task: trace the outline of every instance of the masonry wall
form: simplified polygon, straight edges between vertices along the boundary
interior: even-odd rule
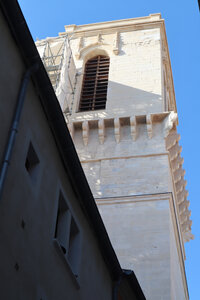
[[[120,21],[82,26],[66,29],[73,32],[70,43],[77,71],[77,79],[73,101],[69,104],[70,112],[66,117],[80,160],[104,221],[115,250],[123,268],[132,268],[136,274],[147,298],[151,300],[160,299],[188,299],[183,260],[184,255],[182,239],[178,239],[179,231],[176,222],[172,224],[172,214],[179,225],[175,185],[180,179],[175,178],[175,173],[181,173],[181,165],[173,166],[180,152],[178,141],[171,138],[169,147],[167,139],[170,130],[176,126],[174,120],[169,126],[170,118],[166,112],[172,109],[176,111],[173,96],[173,84],[170,72],[169,59],[166,54],[166,47],[160,25],[145,26],[131,27],[128,19],[127,26],[120,26]],[[96,55],[108,55],[110,59],[110,64],[107,99],[105,110],[81,112],[78,111],[85,61]],[[171,195],[175,195],[172,201]]]
[[[120,141],[116,142],[115,126],[106,127],[104,133],[105,137],[104,142],[100,144],[98,127],[95,129],[95,122],[90,121],[90,128],[88,134],[88,144],[84,146],[83,132],[76,127],[73,137],[82,165],[102,216],[115,250],[123,268],[133,269],[136,274],[143,289],[147,299],[171,299],[184,299],[184,287],[180,260],[182,256],[180,252],[180,240],[174,236],[179,234],[177,226],[171,223],[171,214],[174,214],[171,197],[174,192],[170,162],[165,140],[165,128],[166,114],[161,122],[155,122],[152,127],[152,135],[150,139],[146,122],[137,124],[137,138],[132,140],[130,124],[122,123],[120,129]]]
[[[70,44],[78,72],[77,77],[77,81],[75,87],[75,93],[71,107],[73,113],[77,112],[78,108],[83,77],[84,65],[88,57],[100,54],[109,55],[110,59],[110,64],[108,90],[106,108],[102,115],[106,116],[110,115],[121,116],[125,115],[133,110],[135,115],[140,114],[140,115],[150,113],[161,112],[165,109],[162,97],[161,66],[161,51],[160,28],[120,32],[119,37],[119,54],[115,55],[112,50],[113,42],[117,33],[102,33],[100,39],[98,50],[93,49],[92,44],[96,42],[97,37],[96,34],[85,35],[82,42],[83,54],[78,61],[75,56],[78,46],[79,38],[71,39]],[[102,111],[88,112],[91,117],[95,114],[100,116]],[[83,113],[79,113],[73,116],[76,118],[83,115]],[[84,53],[84,48],[86,49]]]
[[[161,195],[157,196],[154,195],[133,197],[105,199],[97,201],[99,209],[103,217],[107,229],[109,233],[114,247],[124,269],[125,268],[133,268],[140,284],[143,288],[147,299],[153,300],[168,299],[175,299],[170,297],[171,286],[170,277],[170,264],[169,217],[169,203],[166,196]]]
[[[105,129],[105,140],[103,144],[99,144],[98,128],[89,130],[88,139],[88,145],[84,146],[82,135],[82,131],[75,130],[74,136],[74,140],[78,154],[95,198],[111,197],[116,196],[127,196],[139,194],[145,194],[164,193],[172,190],[170,178],[168,158],[168,154],[165,148],[163,133],[163,123],[158,123],[153,125],[153,137],[149,140],[146,123],[137,125],[137,139],[134,141],[131,135],[130,125],[121,126],[120,133],[120,143],[116,142],[114,130],[114,126]]]

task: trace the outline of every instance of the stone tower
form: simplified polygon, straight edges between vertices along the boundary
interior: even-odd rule
[[[147,17],[138,18],[78,26],[74,25],[65,26],[66,32],[59,34],[60,38],[68,35],[76,68],[76,73],[73,79],[73,87],[71,95],[65,99],[65,104],[63,110],[82,165],[111,240],[123,268],[133,269],[148,300],[175,299],[189,299],[184,264],[185,256],[184,243],[192,238],[189,205],[184,177],[185,172],[182,168],[183,160],[179,143],[180,136],[177,132],[176,128],[178,121],[172,74],[164,22],[160,14],[153,14]],[[109,58],[109,69],[106,90],[106,95],[103,99],[103,106],[95,106],[95,95],[90,106],[84,96],[83,86],[85,81],[91,79],[87,72],[87,64],[97,57]],[[84,103],[80,105],[80,97]],[[60,85],[60,90],[66,83]],[[86,109],[83,108],[86,100]]]

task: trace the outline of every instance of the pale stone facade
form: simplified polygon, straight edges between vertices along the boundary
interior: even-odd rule
[[[178,122],[171,67],[166,37],[164,21],[158,13],[147,17],[78,26],[74,25],[66,26],[66,33],[60,33],[60,40],[68,35],[75,64],[70,72],[74,75],[71,80],[72,84],[66,93],[59,97],[59,91],[66,89],[66,75],[61,76],[57,93],[81,162],[96,201],[116,252],[123,268],[130,268],[134,270],[146,295],[147,299],[189,299],[184,267],[185,252],[183,243],[192,239],[189,205],[185,188],[184,172],[182,168],[183,160],[180,155],[179,136],[176,130]],[[96,55],[108,55],[110,59],[110,65],[106,109],[86,112],[78,112],[85,62]],[[38,48],[42,42],[37,42]]]

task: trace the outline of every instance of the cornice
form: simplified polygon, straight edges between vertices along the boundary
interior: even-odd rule
[[[95,198],[96,203],[99,205],[103,205],[118,204],[130,203],[152,201],[156,201],[169,200],[170,196],[171,198],[171,193],[160,193],[156,194],[142,194],[123,196],[99,198]]]
[[[90,130],[96,129],[98,133],[99,141],[100,145],[104,143],[106,139],[106,127],[114,127],[114,134],[116,143],[120,143],[122,133],[121,128],[124,124],[128,125],[130,128],[130,138],[134,141],[136,141],[138,136],[138,130],[137,128],[139,124],[144,124],[146,127],[147,135],[150,140],[154,136],[153,124],[163,121],[170,113],[156,113],[154,114],[142,115],[138,115],[123,117],[114,117],[108,116],[103,118],[99,118],[96,116],[92,119],[86,119],[84,115],[82,119],[81,116],[75,117],[68,117],[68,128],[71,134],[72,140],[76,130],[82,130],[82,136],[85,147],[89,143]],[[165,131],[172,128],[172,121],[165,124]]]
[[[185,188],[187,183],[184,179],[185,171],[182,166],[184,161],[181,156],[181,152],[182,148],[179,144],[180,135],[177,132],[176,128],[176,124],[171,128],[167,135],[165,139],[166,144],[166,148],[169,153],[169,157],[172,173],[175,195],[175,200],[177,213],[179,222],[179,226],[182,234],[183,240],[185,242],[189,241],[189,240],[194,238],[191,232],[191,228],[192,222],[190,219],[191,211],[188,209],[190,202],[187,200],[188,192]]]
[[[62,32],[58,34],[61,36],[67,33],[67,34],[71,35],[73,34],[77,35],[84,34],[84,36],[88,34],[90,35],[100,31],[101,34],[102,30],[105,33],[118,30],[120,31],[127,30],[135,30],[139,29],[144,28],[144,29],[154,27],[158,27],[165,21],[162,19],[160,14],[151,14],[148,16],[144,17],[127,19],[112,21],[96,23],[83,25],[66,25],[65,28],[65,32]]]
[[[165,68],[167,77],[166,80],[167,89],[169,90],[170,95],[169,99],[170,98],[171,103],[169,103],[169,110],[177,112],[177,108],[176,104],[175,95],[174,85],[173,78],[171,63],[169,52],[168,44],[167,39],[165,24],[164,19],[163,22],[161,26],[161,47],[162,63]]]

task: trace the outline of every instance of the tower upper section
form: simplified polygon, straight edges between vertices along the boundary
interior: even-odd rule
[[[91,73],[87,74],[87,62],[98,56],[109,58],[109,71],[107,80],[106,99],[106,104],[104,109],[101,105],[91,105],[91,109],[88,109],[88,119],[119,117],[131,115],[143,115],[166,112],[167,111],[176,111],[172,74],[165,31],[164,21],[159,14],[154,14],[146,17],[122,20],[85,25],[76,26],[72,25],[65,26],[66,32],[58,34],[62,37],[67,34],[70,41],[70,45],[77,71],[73,96],[68,102],[69,112],[75,118],[81,119],[84,114],[80,108],[80,100],[84,92],[89,101],[96,95],[90,93],[90,88],[96,80],[95,76],[102,74],[102,82],[105,81],[104,73],[99,73],[97,69],[93,68]],[[105,93],[100,83],[96,88],[99,95],[95,101],[101,102],[101,91]],[[87,75],[87,79],[86,86],[89,89],[83,90]]]

